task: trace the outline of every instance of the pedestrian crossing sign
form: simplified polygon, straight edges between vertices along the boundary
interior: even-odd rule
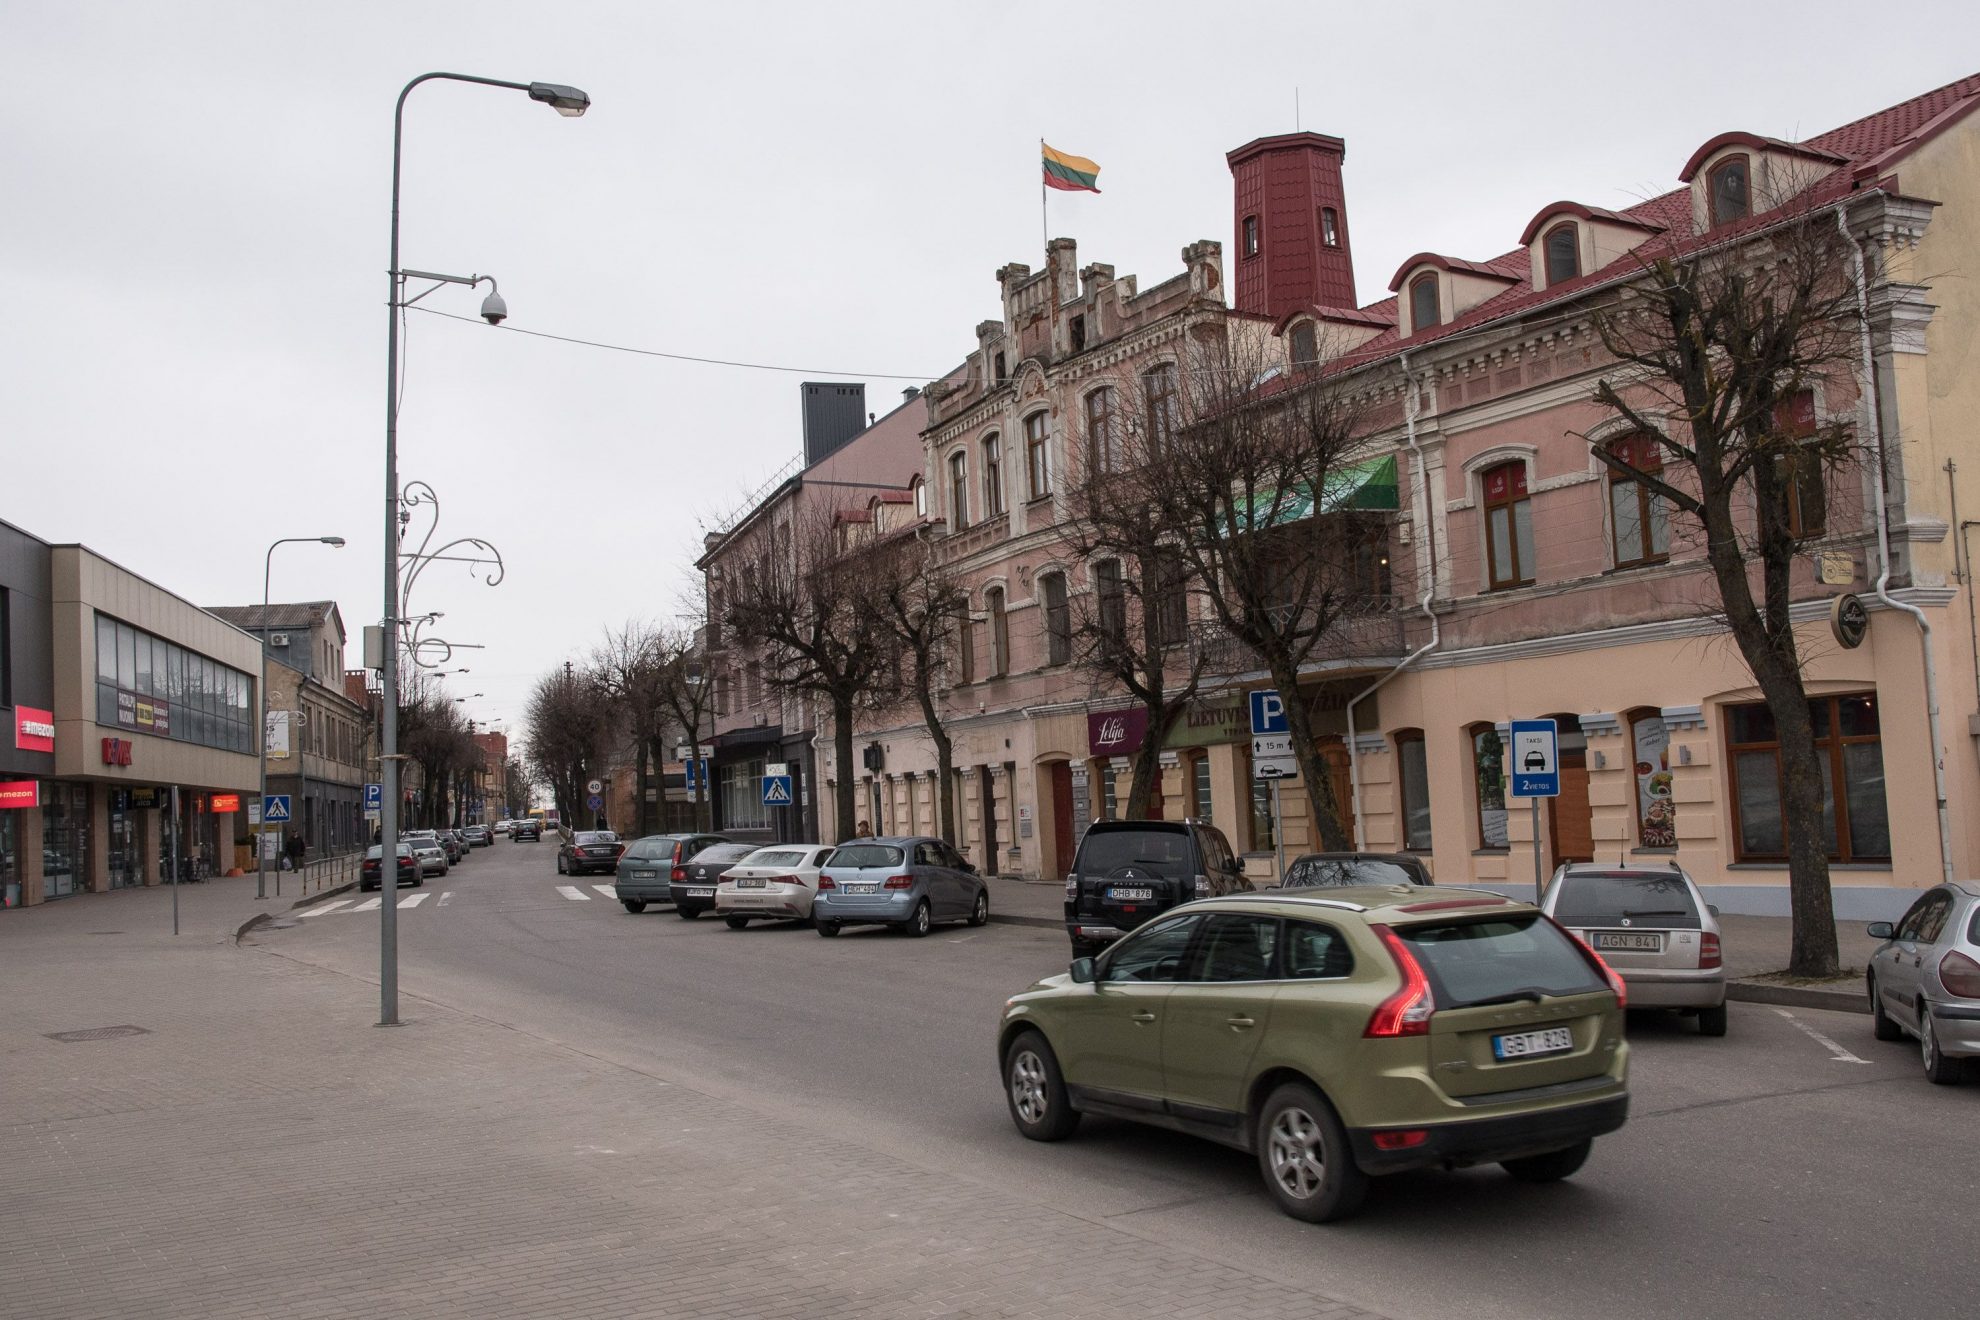
[[[265,824],[284,824],[291,822],[291,794],[270,794],[265,797],[262,819]]]
[[[790,806],[793,801],[791,775],[765,775],[762,782],[762,804],[768,806]]]

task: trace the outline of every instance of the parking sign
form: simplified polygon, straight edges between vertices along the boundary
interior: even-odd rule
[[[1511,794],[1516,797],[1533,798],[1560,796],[1557,727],[1552,719],[1516,720],[1511,722]]]
[[[1273,689],[1259,689],[1249,692],[1249,700],[1251,732],[1254,736],[1284,734],[1290,732],[1284,703],[1278,691]]]

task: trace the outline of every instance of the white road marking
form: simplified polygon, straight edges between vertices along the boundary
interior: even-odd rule
[[[616,900],[618,897],[614,886],[602,884],[593,884],[592,888],[606,898]]]
[[[1832,1052],[1834,1061],[1867,1064],[1869,1061],[1852,1054],[1830,1038],[1815,1030],[1786,1010],[1777,1008],[1775,1011],[1788,1020],[1790,1024]]]
[[[353,913],[375,910],[381,906],[382,898],[371,898],[348,910]]]
[[[590,901],[590,895],[584,893],[581,889],[574,885],[559,885],[555,886],[561,894],[568,899],[584,901]]]
[[[452,897],[452,891],[442,891],[436,904],[437,907],[444,907]]]
[[[297,913],[297,917],[310,917],[331,912],[350,904],[353,900],[347,899],[338,899]]]
[[[414,908],[420,905],[428,898],[429,894],[422,892],[400,899],[397,906],[400,910]]]

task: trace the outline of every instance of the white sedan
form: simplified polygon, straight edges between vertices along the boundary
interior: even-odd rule
[[[820,870],[834,846],[805,843],[767,846],[752,852],[723,874],[714,896],[715,911],[726,919],[731,928],[742,929],[752,920],[809,920]]]

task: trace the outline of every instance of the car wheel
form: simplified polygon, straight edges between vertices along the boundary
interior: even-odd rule
[[[986,890],[978,894],[968,919],[968,926],[979,927],[986,925],[989,919],[989,902]]]
[[[371,892],[379,888],[380,886],[365,882],[361,882],[360,887],[360,892]]]
[[[647,905],[644,900],[622,900],[622,905],[627,912],[634,914],[642,913]]]
[[[1898,1023],[1885,1012],[1874,974],[1867,976],[1867,986],[1871,1007],[1874,1038],[1881,1041],[1894,1041],[1902,1039],[1904,1033]]]
[[[1592,1149],[1592,1139],[1583,1141],[1561,1150],[1502,1162],[1502,1166],[1509,1175],[1518,1181],[1531,1184],[1541,1184],[1561,1181],[1572,1175],[1584,1164]]]
[[[414,877],[413,883],[413,887],[423,887],[424,880],[424,876]]]
[[[1939,1044],[1928,1004],[1921,1001],[1918,1005],[1919,1029],[1918,1035],[1925,1074],[1929,1081],[1941,1085],[1955,1084],[1962,1080],[1965,1072],[1964,1060],[1951,1058],[1943,1054]]]
[[[932,927],[932,915],[929,903],[924,899],[916,907],[913,913],[902,928],[908,935],[918,938],[928,935]]]
[[[742,916],[733,916],[726,917],[726,923],[731,929],[738,930],[745,929],[749,924],[749,918]]]
[[[814,918],[813,924],[815,929],[820,936],[829,938],[839,936],[841,929],[838,922],[827,920],[819,920]]]
[[[1078,938],[1074,938],[1070,941],[1073,958],[1091,957],[1096,955],[1100,950],[1101,946],[1095,942]]]
[[[1728,1020],[1728,1007],[1723,1003],[1717,1006],[1701,1009],[1698,1015],[1698,1023],[1699,1035],[1707,1037],[1723,1037],[1727,1034]]]
[[[1272,1091],[1259,1113],[1256,1145],[1261,1173],[1272,1196],[1286,1214],[1310,1222],[1328,1222],[1352,1214],[1367,1193],[1368,1177],[1355,1163],[1343,1127],[1324,1097],[1304,1083],[1287,1083]]]
[[[1071,1135],[1078,1126],[1082,1115],[1072,1107],[1056,1059],[1045,1039],[1037,1031],[1027,1030],[1019,1034],[1006,1050],[1003,1069],[1009,1110],[1019,1133],[1035,1141],[1060,1141]]]
[[[700,909],[683,905],[676,905],[677,916],[684,920],[693,920],[698,917]]]
[[[566,875],[566,868],[564,860],[560,853],[556,861],[556,873],[561,876]]]

